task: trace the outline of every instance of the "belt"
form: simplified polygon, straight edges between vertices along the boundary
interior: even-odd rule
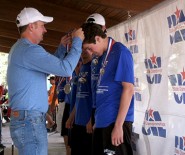
[[[37,111],[31,110],[11,110],[11,116],[16,117],[18,117],[23,114],[25,117],[29,115],[28,114],[36,112],[38,112],[43,115],[45,115],[45,113]]]

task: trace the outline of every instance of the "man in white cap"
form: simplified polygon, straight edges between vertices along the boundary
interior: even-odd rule
[[[54,56],[45,51],[39,44],[43,39],[43,35],[47,32],[44,25],[48,23],[53,21],[53,17],[43,16],[39,11],[34,8],[24,8],[17,17],[16,22],[18,28],[20,33],[20,37],[17,41],[12,47],[10,51],[8,63],[7,77],[9,92],[9,100],[10,106],[12,110],[11,115],[10,130],[11,134],[14,144],[18,149],[19,155],[48,155],[48,148],[47,133],[45,123],[45,116],[48,109],[47,84],[46,83],[47,75],[52,74],[60,76],[67,77],[71,76],[73,71],[75,68],[80,57],[82,49],[82,42],[84,38],[83,32],[81,28],[76,31],[72,33],[72,46],[70,51],[64,59],[65,53],[65,46],[68,41],[68,37],[63,37],[59,46]]]

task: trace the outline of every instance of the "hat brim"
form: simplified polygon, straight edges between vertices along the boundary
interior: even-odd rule
[[[49,23],[53,21],[53,17],[44,16],[39,20],[46,23]]]

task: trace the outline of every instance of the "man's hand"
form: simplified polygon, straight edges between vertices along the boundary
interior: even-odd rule
[[[61,38],[60,44],[61,44],[65,47],[67,44],[71,44],[72,40],[71,35],[67,35],[69,34],[66,35]]]
[[[78,29],[73,31],[72,34],[72,38],[75,37],[79,37],[83,42],[84,38],[84,31],[83,33],[82,28],[80,28]]]

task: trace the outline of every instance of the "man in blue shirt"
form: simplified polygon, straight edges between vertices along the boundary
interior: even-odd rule
[[[85,38],[83,42],[83,48],[91,51],[98,57],[103,60],[101,61],[96,60],[100,63],[100,67],[99,74],[96,90],[96,100],[95,123],[95,128],[93,138],[93,155],[106,155],[110,154],[115,155],[132,155],[133,153],[131,143],[132,122],[134,121],[134,101],[133,97],[134,87],[133,88],[134,81],[133,60],[132,56],[130,52],[122,43],[116,42],[111,38],[106,36],[102,29],[99,25],[91,23],[83,24],[84,35],[85,33]],[[96,137],[96,130],[103,132],[102,133],[102,137]],[[103,145],[101,149],[97,144],[99,144],[99,141],[102,141]]]
[[[45,51],[42,47],[38,45],[43,39],[43,35],[47,32],[44,25],[48,23],[53,21],[53,17],[43,16],[39,11],[34,8],[25,8],[17,15],[16,23],[20,33],[20,38],[12,47],[10,51],[8,63],[7,77],[9,92],[9,100],[10,106],[12,110],[11,115],[10,130],[14,145],[18,148],[19,154],[24,155],[48,155],[47,149],[48,151],[47,133],[45,123],[45,115],[48,109],[48,100],[46,79],[48,74],[53,74],[59,76],[66,77],[71,76],[73,71],[76,66],[81,54],[82,49],[81,48],[84,37],[83,32],[81,28],[76,31],[72,33],[72,46],[70,51],[68,55],[64,58],[66,49],[65,48],[65,44],[68,39],[66,36],[61,39],[61,43],[54,56]]]

